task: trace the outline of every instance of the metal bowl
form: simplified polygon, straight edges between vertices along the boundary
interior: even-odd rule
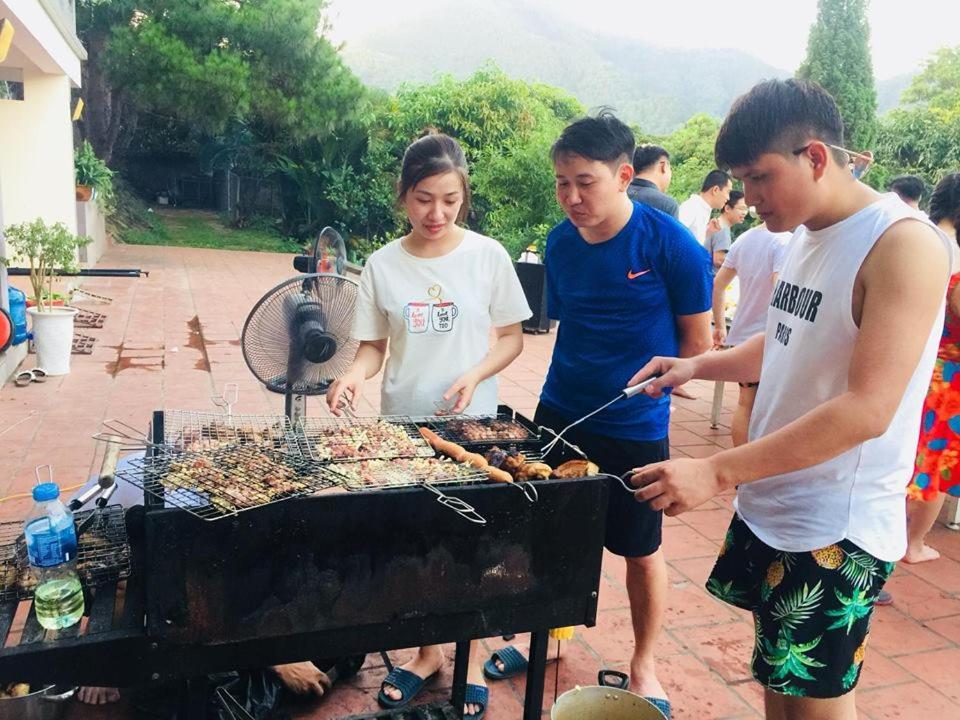
[[[0,720],[60,720],[66,711],[68,702],[76,692],[76,688],[50,685],[24,696],[0,699]]]

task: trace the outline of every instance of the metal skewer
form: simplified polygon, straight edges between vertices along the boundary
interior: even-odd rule
[[[555,446],[566,432],[602,411],[616,402],[621,399],[627,399],[641,392],[660,376],[656,375],[641,382],[636,385],[625,388],[613,399],[572,423],[566,427],[558,434],[548,444],[543,447],[541,452],[545,455]]]

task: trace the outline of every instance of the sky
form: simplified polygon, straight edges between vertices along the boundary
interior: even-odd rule
[[[644,42],[667,47],[739,48],[778,68],[793,72],[804,58],[809,28],[816,18],[816,0],[737,0],[725,3],[717,0],[576,0],[524,0],[549,7],[576,26],[637,38]],[[869,14],[875,77],[880,80],[916,70],[939,47],[960,45],[960,2],[951,0],[871,0]],[[333,25],[332,39],[349,43],[386,25],[414,21],[429,8],[457,0],[330,0],[329,12]]]

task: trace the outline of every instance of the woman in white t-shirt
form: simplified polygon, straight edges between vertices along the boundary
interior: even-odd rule
[[[397,194],[410,222],[410,232],[371,254],[361,276],[353,336],[361,342],[350,370],[332,385],[326,397],[331,410],[339,415],[341,402],[347,400],[356,411],[365,381],[378,373],[386,360],[381,393],[381,414],[422,416],[436,413],[439,402],[452,413],[495,414],[498,394],[496,376],[520,354],[523,343],[521,322],[532,315],[507,251],[496,241],[459,226],[469,210],[470,190],[465,154],[455,140],[443,134],[428,134],[410,145],[404,155]],[[377,699],[383,707],[394,708],[408,703],[422,687],[425,680],[441,668],[444,659],[439,646],[422,647],[412,661],[388,674]],[[485,711],[488,697],[483,675],[472,649],[464,717],[480,719]]]

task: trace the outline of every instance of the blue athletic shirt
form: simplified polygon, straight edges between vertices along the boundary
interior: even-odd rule
[[[632,217],[616,236],[599,244],[588,244],[568,218],[548,234],[545,256],[549,316],[560,321],[553,356],[541,397],[543,403],[573,421],[616,397],[633,375],[654,356],[677,356],[680,337],[674,316],[699,314],[712,308],[712,262],[707,251],[678,220],[658,210],[634,201]],[[668,435],[670,401],[667,395],[657,400],[643,394],[619,401],[579,426],[589,432],[627,440],[660,440]]]

